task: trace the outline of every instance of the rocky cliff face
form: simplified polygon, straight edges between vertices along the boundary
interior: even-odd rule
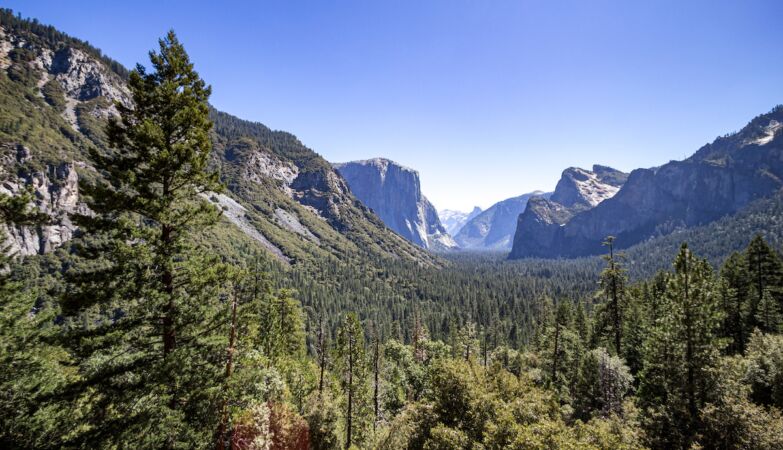
[[[467,213],[460,211],[446,209],[438,211],[439,219],[449,235],[454,236],[459,232],[466,223],[482,212],[481,207],[475,206],[472,211]]]
[[[564,170],[551,197],[534,196],[527,203],[527,207],[517,218],[510,258],[530,256],[547,256],[553,247],[558,245],[556,238],[562,227],[574,217],[580,213],[588,211],[616,195],[627,179],[627,174],[606,166],[594,165],[591,171],[574,167]]]
[[[550,195],[539,190],[519,196],[507,199],[493,205],[470,220],[464,225],[454,238],[460,248],[478,250],[498,250],[507,251],[511,249],[518,216],[525,210],[531,197],[543,195],[546,199]]]
[[[368,160],[337,164],[333,165],[346,181],[355,196],[378,215],[389,228],[408,240],[424,248],[439,250],[450,249],[456,246],[441,223],[436,210],[421,192],[418,172],[383,158],[376,158]]]
[[[74,212],[88,212],[79,199],[79,175],[101,176],[92,168],[88,150],[106,146],[104,131],[107,117],[116,113],[115,101],[131,106],[131,97],[124,80],[126,70],[87,44],[55,31],[18,24],[10,17],[7,25],[0,28],[0,72],[0,106],[7,121],[18,125],[0,133],[0,192],[11,196],[28,189],[34,193],[36,206],[52,218],[51,223],[40,227],[24,227],[3,230],[10,250],[23,255],[48,252],[72,238],[76,230],[70,219]],[[271,130],[261,124],[242,120],[212,109],[209,114],[214,123],[212,166],[219,169],[229,190],[223,195],[206,196],[224,210],[225,226],[231,224],[279,260],[293,263],[318,257],[361,258],[365,255],[411,259],[427,265],[436,261],[432,256],[388,230],[378,218],[352,195],[345,181],[331,165],[289,133]],[[435,213],[424,210],[424,217]]]
[[[22,169],[13,174],[10,169],[23,167],[30,157],[30,150],[19,144],[16,148],[5,146],[2,164],[2,173],[4,180],[0,186],[0,193],[13,196],[29,190],[33,195],[33,202],[38,211],[47,214],[50,218],[48,223],[34,227],[24,226],[4,227],[2,235],[6,240],[5,245],[11,254],[22,256],[49,252],[71,239],[76,229],[71,220],[71,215],[88,213],[88,209],[79,199],[77,170],[74,163],[63,163],[56,165],[47,165],[44,170],[29,172]]]
[[[549,257],[571,257],[597,254],[603,251],[601,243],[606,236],[614,235],[617,248],[624,248],[652,237],[665,235],[679,229],[707,224],[726,215],[733,214],[753,200],[770,195],[783,187],[783,108],[777,107],[769,113],[757,117],[739,132],[719,138],[698,150],[693,156],[683,161],[673,161],[657,168],[634,170],[616,194],[592,208],[567,213],[548,211],[549,215],[541,211],[544,207],[534,209],[538,213],[520,216],[515,243],[510,257],[518,258],[530,256]]]

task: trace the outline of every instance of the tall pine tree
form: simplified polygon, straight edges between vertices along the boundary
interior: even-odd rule
[[[674,263],[674,273],[670,278],[662,300],[663,306],[662,315],[651,328],[650,335],[645,345],[644,368],[640,375],[641,380],[639,392],[640,403],[645,408],[649,435],[655,447],[686,448],[694,441],[699,429],[699,411],[710,398],[716,363],[723,345],[718,333],[722,317],[720,311],[711,267],[706,261],[696,258],[684,243]]]
[[[151,72],[139,64],[130,75],[128,84],[134,104],[118,104],[119,118],[110,119],[107,131],[111,148],[104,152],[94,151],[91,156],[101,178],[95,183],[81,185],[94,216],[80,218],[82,227],[94,237],[76,248],[83,262],[68,273],[72,286],[61,302],[69,331],[65,340],[78,362],[82,380],[70,389],[80,404],[86,405],[85,424],[72,435],[73,443],[95,448],[133,442],[140,448],[202,447],[211,442],[218,418],[216,387],[224,382],[223,376],[229,311],[220,295],[225,266],[193,245],[193,235],[218,221],[221,212],[205,199],[205,193],[221,190],[217,174],[207,168],[211,148],[207,101],[211,90],[194,70],[186,52],[172,31],[159,42],[159,52],[150,52]]]

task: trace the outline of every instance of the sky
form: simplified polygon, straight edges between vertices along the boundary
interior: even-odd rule
[[[438,209],[469,210],[475,205],[485,208],[498,201],[531,191],[553,189],[563,169],[572,166],[588,168],[595,162],[628,171],[686,157],[716,137],[737,130],[754,117],[783,102],[783,52],[780,35],[783,1],[504,1],[500,0],[278,1],[64,1],[0,0],[0,4],[87,41],[128,67],[147,60],[147,53],[168,30],[174,28],[199,72],[214,90],[210,101],[219,109],[293,134],[329,161],[339,162],[383,156],[420,171],[423,192]]]

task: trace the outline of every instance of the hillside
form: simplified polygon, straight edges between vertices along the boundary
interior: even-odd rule
[[[3,192],[15,194],[29,186],[34,189],[38,205],[55,219],[51,225],[36,228],[20,227],[10,230],[12,248],[19,254],[37,254],[51,251],[72,237],[77,231],[68,216],[84,207],[79,197],[78,181],[95,176],[89,157],[90,148],[105,148],[104,123],[114,111],[113,101],[127,104],[129,97],[123,81],[127,71],[92,47],[46,26],[18,19],[4,10],[0,19],[0,146],[2,150]],[[228,190],[225,195],[212,197],[224,207],[226,227],[236,226],[252,244],[279,261],[287,264],[326,258],[400,258],[429,265],[434,262],[431,256],[387,230],[380,220],[354,197],[343,180],[324,159],[301,143],[295,136],[213,110],[213,166],[219,169]]]

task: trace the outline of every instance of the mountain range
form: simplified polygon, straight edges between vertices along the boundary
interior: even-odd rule
[[[597,189],[604,194],[572,203],[574,190],[570,189],[563,197],[553,195],[552,200],[566,203],[554,204],[536,199],[520,217],[510,258],[539,257],[576,257],[597,254],[604,251],[601,244],[605,236],[614,235],[616,247],[623,248],[679,230],[708,224],[722,217],[736,213],[754,200],[772,195],[783,187],[783,107],[779,106],[767,113],[757,116],[738,132],[721,137],[699,149],[694,155],[682,161],[672,161],[659,167],[633,170],[625,180],[602,178],[611,188]]]
[[[566,169],[551,195],[538,191],[504,200],[483,211],[476,209],[469,214],[441,213],[422,195],[418,173],[384,158],[332,165],[292,135],[212,109],[209,114],[214,123],[212,166],[219,170],[228,191],[209,197],[224,209],[224,222],[214,244],[227,239],[261,250],[283,265],[321,258],[384,258],[408,260],[423,264],[440,264],[428,250],[472,249],[510,250],[510,259],[532,257],[567,258],[603,253],[601,243],[607,235],[615,235],[617,248],[625,248],[680,231],[703,226],[739,212],[755,200],[767,198],[783,187],[783,108],[779,107],[755,118],[740,131],[716,139],[685,160],[625,173],[606,166]],[[37,206],[53,219],[45,226],[8,228],[10,250],[23,255],[51,252],[79,233],[69,217],[86,209],[79,192],[79,182],[99,176],[91,165],[89,151],[107,147],[104,129],[107,118],[116,113],[114,103],[128,104],[127,70],[86,43],[39,24],[18,25],[14,17],[3,17],[0,37],[0,117],[0,192],[13,195],[32,189]]]
[[[3,10],[0,32],[0,144],[0,192],[13,195],[32,189],[36,205],[51,216],[50,224],[34,227],[19,226],[7,230],[10,250],[23,256],[53,251],[79,232],[69,218],[73,213],[86,211],[79,190],[79,183],[100,176],[91,165],[89,151],[108,148],[104,131],[107,118],[116,113],[115,102],[128,104],[130,97],[126,84],[128,71],[88,44],[40,24],[17,19],[10,11]],[[211,245],[225,247],[224,242],[232,242],[231,248],[257,249],[278,263],[285,265],[311,260],[380,259],[402,259],[424,264],[437,264],[433,256],[389,230],[378,217],[352,194],[346,182],[329,163],[292,135],[212,109],[209,114],[213,122],[211,167],[219,171],[228,190],[209,197],[224,209],[224,221],[207,240]]]

